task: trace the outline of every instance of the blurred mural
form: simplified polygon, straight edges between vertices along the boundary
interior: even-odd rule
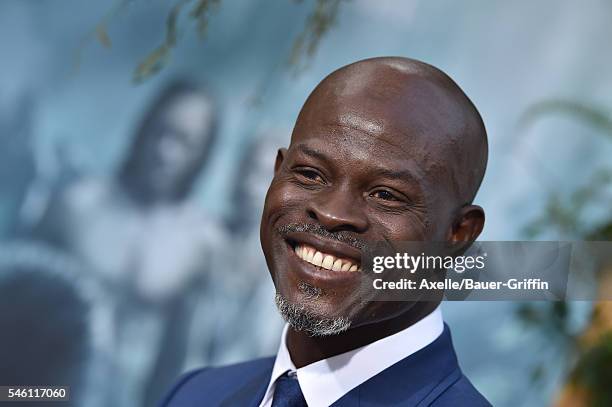
[[[380,55],[404,55],[430,62],[453,76],[480,109],[490,134],[489,168],[477,200],[488,212],[483,240],[550,239],[610,239],[612,58],[606,43],[612,32],[611,0],[515,2],[363,0],[204,1],[200,0],[36,1],[3,0],[0,9],[0,384],[70,384],[75,406],[152,406],[181,372],[196,366],[227,363],[275,353],[282,324],[273,305],[273,289],[259,244],[259,218],[278,146],[287,146],[295,117],[310,90],[330,71],[353,60]],[[496,406],[609,405],[610,351],[611,315],[605,303],[541,303],[444,303],[445,318],[452,328],[461,364],[474,383]]]
[[[103,178],[83,173],[53,188],[40,220],[31,226],[28,237],[43,242],[78,259],[89,274],[108,290],[109,295],[104,304],[108,317],[106,329],[112,333],[107,344],[101,344],[111,371],[99,380],[109,379],[108,388],[117,389],[103,405],[128,405],[148,394],[159,395],[156,389],[167,384],[180,372],[189,351],[188,342],[194,306],[200,296],[211,297],[205,292],[215,277],[210,275],[214,266],[214,257],[226,245],[224,232],[214,219],[191,202],[189,197],[194,181],[206,163],[215,139],[215,112],[212,100],[204,91],[186,83],[173,83],[164,90],[146,113],[116,174]]]

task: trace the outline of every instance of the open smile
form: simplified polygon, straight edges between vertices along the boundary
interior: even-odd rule
[[[361,271],[360,265],[354,261],[344,258],[340,258],[330,254],[319,251],[313,247],[306,244],[296,244],[293,249],[298,258],[317,267],[333,271],[347,271],[352,272]]]
[[[289,254],[289,269],[296,273],[303,280],[316,286],[321,285],[326,286],[347,287],[347,284],[355,284],[361,278],[361,251],[349,244],[333,239],[321,237],[315,234],[304,232],[294,232],[284,236]]]

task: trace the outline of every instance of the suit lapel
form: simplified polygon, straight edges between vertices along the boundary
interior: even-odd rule
[[[263,372],[259,373],[220,404],[221,407],[234,407],[238,406],[253,407],[257,407],[263,398],[269,382],[272,370],[272,366]]]
[[[393,365],[355,388],[332,405],[336,407],[345,407],[358,405],[362,407],[386,405],[401,406],[416,406],[433,393],[440,391],[440,387],[447,383],[452,384],[454,376],[458,379],[461,375],[452,343],[448,326],[445,325],[443,333],[433,343]]]

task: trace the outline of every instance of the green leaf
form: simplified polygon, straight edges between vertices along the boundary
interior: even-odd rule
[[[193,19],[196,20],[197,26],[197,30],[201,38],[205,36],[208,25],[209,18],[212,12],[216,10],[220,4],[220,0],[197,0],[195,5],[190,14]]]
[[[182,9],[190,0],[180,0],[176,5],[172,7],[166,19],[166,44],[168,47],[172,47],[176,45],[178,37],[177,23]]]
[[[298,36],[294,42],[289,60],[289,64],[299,68],[300,63],[304,60],[304,57],[312,57],[317,50],[324,35],[335,25],[339,11],[340,4],[342,0],[317,0],[313,12],[308,16],[304,30]]]
[[[112,45],[111,40],[108,34],[107,29],[105,24],[101,23],[96,26],[95,33],[96,37],[103,47],[107,48],[111,48]]]
[[[532,106],[524,113],[519,122],[521,126],[526,127],[532,124],[536,121],[546,116],[554,114],[559,114],[574,117],[583,121],[592,126],[602,129],[610,136],[612,136],[612,120],[608,111],[602,108],[587,105],[581,102],[569,100],[555,100],[554,99],[540,102]]]
[[[163,44],[152,52],[139,64],[134,73],[133,78],[133,82],[140,83],[160,71],[166,64],[169,58],[170,48],[167,44]]]

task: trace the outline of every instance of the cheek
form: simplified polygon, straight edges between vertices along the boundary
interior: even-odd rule
[[[272,218],[282,212],[283,210],[285,199],[282,189],[277,182],[273,181],[270,186],[266,194],[264,203],[263,220],[264,224],[274,220]]]
[[[273,180],[266,194],[264,204],[261,221],[260,235],[262,246],[268,256],[272,250],[272,248],[276,235],[274,229],[278,226],[294,221],[298,221],[295,216],[287,216],[295,213],[295,207],[302,207],[297,203],[295,198],[286,184],[277,180]],[[278,246],[281,242],[276,242]],[[282,219],[282,223],[278,221]]]
[[[274,179],[271,184],[266,195],[264,209],[264,219],[268,222],[275,223],[279,217],[289,214],[293,216],[302,212],[310,197],[307,192],[288,182]],[[299,221],[297,218],[293,221]]]
[[[431,236],[431,231],[428,225],[430,223],[423,220],[424,219],[413,214],[406,213],[402,214],[383,215],[376,213],[371,215],[371,219],[375,219],[371,223],[375,229],[374,232],[377,236],[380,236],[379,240],[400,241],[419,241],[428,240]]]

